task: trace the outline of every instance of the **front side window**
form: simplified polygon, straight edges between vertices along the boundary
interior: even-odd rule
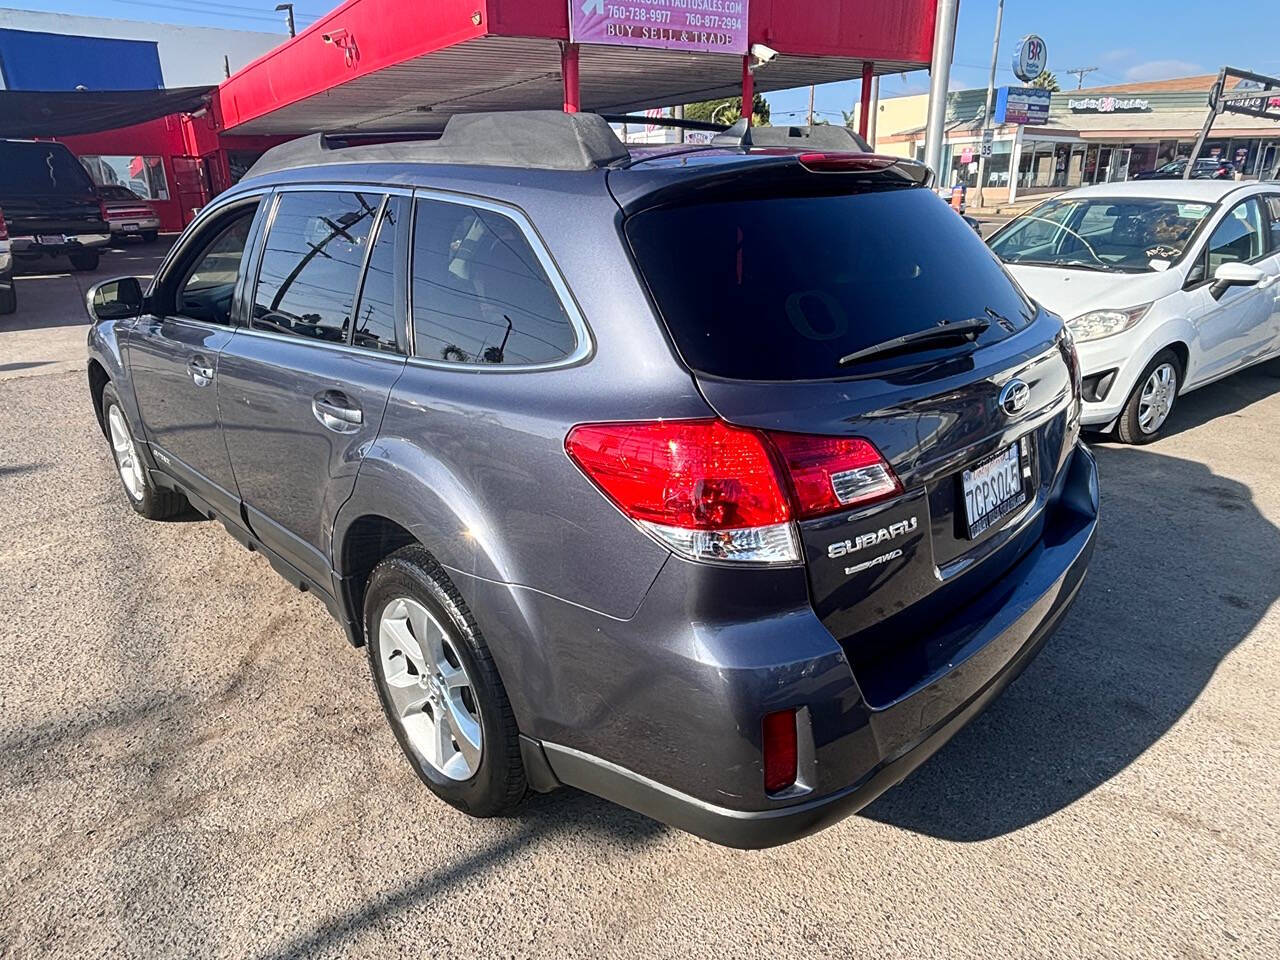
[[[577,343],[573,326],[561,300],[525,236],[512,218],[497,212],[461,204],[423,199],[416,202],[412,252],[412,306],[416,355],[427,359],[469,364],[518,365],[551,363],[571,355]]]
[[[156,156],[122,156],[87,156],[81,158],[81,162],[96,185],[100,187],[119,186],[129,189],[140,198],[151,200],[169,200],[169,191],[162,157]]]
[[[1180,259],[1214,208],[1208,203],[1128,197],[1100,197],[1094,198],[1049,201],[1016,220],[991,240],[991,248],[1006,263],[1057,266],[1106,271],[1140,272],[1165,268]]]
[[[281,196],[265,242],[254,299],[251,325],[258,329],[340,343],[348,342],[356,296],[374,220],[382,200],[381,196],[351,192],[306,191],[285,193]]]
[[[174,298],[175,313],[181,316],[222,325],[230,325],[233,298],[241,268],[256,205],[251,205],[232,214],[230,222],[223,220],[211,226],[212,232],[207,246],[197,254],[189,271],[177,287]]]
[[[1269,229],[1263,214],[1262,206],[1256,198],[1250,198],[1231,209],[1211,234],[1207,247],[1207,268],[1210,279],[1222,264],[1232,262],[1250,262],[1263,256],[1266,249],[1266,233]]]

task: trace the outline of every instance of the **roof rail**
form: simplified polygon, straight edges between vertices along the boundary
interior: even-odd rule
[[[849,151],[872,152],[870,145],[858,134],[847,126],[833,124],[766,126],[748,126],[745,119],[741,119],[713,139],[712,146],[740,146],[787,147],[831,151]]]
[[[436,140],[402,139],[392,142],[356,144],[350,141],[366,138],[431,136],[429,132],[380,135],[377,131],[314,134],[284,143],[265,152],[247,173],[245,179],[292,168],[326,164],[363,163],[427,163],[504,166],[551,170],[584,171],[603,167],[628,159],[630,155],[604,118],[590,113],[567,114],[557,111],[514,111],[454,115]]]

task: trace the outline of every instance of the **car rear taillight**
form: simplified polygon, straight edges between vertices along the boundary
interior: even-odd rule
[[[775,432],[768,436],[783,458],[791,484],[798,519],[806,519],[869,503],[900,492],[901,484],[875,447],[865,439],[806,435]]]
[[[623,513],[679,555],[696,560],[792,563],[800,561],[798,539],[793,522],[871,502],[901,491],[900,482],[872,444],[862,439],[765,432],[733,426],[718,419],[590,424],[575,426],[564,440],[567,454]]]
[[[104,200],[99,199],[99,209],[100,219],[104,222],[108,220],[107,206]]]
[[[762,750],[764,773],[764,788],[767,793],[778,793],[796,783],[798,772],[798,747],[796,710],[789,709],[768,714],[763,718],[762,731]]]
[[[0,240],[7,240],[9,237],[8,229],[2,208],[0,208]]]
[[[762,436],[755,431],[734,427],[716,419],[579,425],[566,436],[565,449],[582,471],[628,516],[676,552],[692,559],[797,562],[800,556],[791,523],[791,509]]]

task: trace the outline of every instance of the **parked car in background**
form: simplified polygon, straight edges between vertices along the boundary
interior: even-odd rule
[[[117,240],[132,236],[138,237],[145,243],[151,243],[157,239],[160,226],[159,216],[154,207],[127,187],[120,185],[104,185],[97,188],[103,202],[112,237]]]
[[[13,314],[17,308],[17,298],[13,275],[13,261],[6,219],[2,208],[0,208],[0,315]]]
[[[1236,169],[1233,163],[1225,159],[1201,158],[1196,161],[1192,171],[1191,179],[1234,180]],[[1132,180],[1172,179],[1182,179],[1186,168],[1186,159],[1168,162],[1154,170],[1134,174]]]
[[[1179,395],[1280,354],[1280,182],[1199,181],[1100,184],[1071,191],[1036,207],[1007,224],[988,241],[1029,296],[1066,318],[1078,346],[1084,381],[1084,425],[1115,433],[1123,442],[1145,443],[1158,437]]]
[[[1098,500],[1095,461],[1080,442],[1077,356],[1059,319],[1028,300],[969,227],[933,195],[923,164],[858,152],[846,133],[758,127],[737,145],[630,153],[599,115],[537,112],[453,116],[439,140],[348,147],[318,136],[275,147],[189,226],[147,286],[125,277],[90,291],[89,390],[131,508],[152,519],[195,507],[326,603],[354,644],[366,644],[373,682],[407,761],[436,795],[475,816],[506,812],[527,793],[569,783],[724,844],[767,847],[844,818],[905,777],[998,695],[1038,652],[1077,595],[1095,540]]]
[[[0,140],[0,206],[6,213],[12,255],[19,260],[33,260],[45,257],[67,256],[74,270],[92,270],[97,267],[101,248],[110,242],[110,232],[102,202],[88,173],[65,145],[48,141]]]

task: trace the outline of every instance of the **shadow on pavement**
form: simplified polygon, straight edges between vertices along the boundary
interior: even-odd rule
[[[535,795],[526,800],[509,822],[516,825],[515,831],[444,869],[430,872],[406,884],[376,894],[346,912],[333,917],[310,932],[261,955],[261,960],[276,960],[342,953],[338,945],[356,937],[361,931],[381,925],[387,917],[410,908],[420,911],[438,897],[455,896],[470,878],[504,868],[551,835],[568,831],[596,834],[605,842],[640,847],[656,839],[669,829],[651,820],[577,791],[562,789],[551,795]]]
[[[956,842],[983,840],[1017,830],[1057,812],[1122,771],[1167,732],[1196,700],[1223,659],[1251,632],[1280,593],[1280,532],[1259,512],[1246,485],[1215,474],[1202,463],[1165,455],[1149,447],[1096,446],[1102,493],[1100,538],[1086,583],[1068,619],[1020,680],[913,776],[863,811],[864,817]],[[1177,426],[1183,429],[1260,399],[1269,379],[1271,393],[1280,387],[1279,380],[1257,376],[1187,396]]]

